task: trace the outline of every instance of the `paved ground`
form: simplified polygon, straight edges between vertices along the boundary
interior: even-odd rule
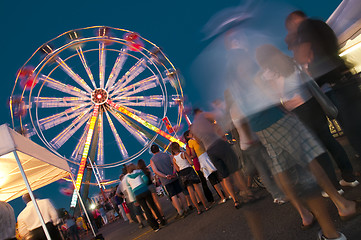
[[[289,203],[279,206],[274,204],[271,197],[263,190],[259,190],[258,194],[265,195],[265,198],[255,203],[245,205],[239,210],[235,209],[231,201],[221,205],[214,205],[210,210],[198,216],[194,210],[186,218],[178,220],[174,219],[176,212],[165,197],[161,198],[161,203],[164,208],[169,224],[156,233],[148,226],[143,229],[138,229],[138,224],[129,224],[120,220],[107,225],[99,230],[106,240],[120,239],[124,240],[147,239],[151,240],[160,239],[184,240],[201,239],[213,240],[224,239],[241,239],[248,240],[255,239],[280,240],[278,239],[287,240],[291,239],[304,240],[317,239],[317,234],[319,230],[318,225],[311,229],[304,231],[300,228],[301,221],[293,207]],[[338,229],[344,233],[351,240],[356,240],[361,239],[361,216],[345,223],[341,221],[337,215],[336,209],[329,200],[325,201]],[[345,195],[348,199],[355,199],[361,197],[361,186],[352,189],[346,188]]]
[[[176,212],[166,197],[161,197],[161,203],[168,221],[168,225],[164,227],[157,233],[153,232],[151,228],[147,226],[142,229],[138,229],[138,224],[131,224],[118,220],[101,228],[99,233],[103,234],[105,240],[143,240],[147,239],[152,240],[158,239],[187,240],[204,240],[235,239],[250,240],[254,239],[275,240],[308,240],[317,239],[317,234],[320,228],[317,224],[311,229],[304,231],[300,228],[301,222],[300,218],[289,202],[281,206],[275,205],[271,197],[264,189],[257,190],[257,194],[265,196],[263,199],[255,203],[244,205],[241,209],[237,210],[233,207],[232,201],[228,201],[224,204],[220,205],[214,205],[210,210],[198,216],[194,210],[186,218],[178,220],[174,219]],[[346,235],[349,240],[361,240],[361,216],[355,218],[347,222],[342,222],[338,216],[337,211],[331,201],[327,199],[325,203],[338,229]],[[354,188],[344,188],[345,192],[344,196],[348,199],[361,199],[361,185]],[[356,171],[360,171],[361,162],[351,158],[352,162]],[[343,139],[339,139],[342,144],[346,145]],[[82,239],[91,239],[91,235]],[[352,156],[353,152],[347,151]],[[361,183],[361,177],[357,178]]]

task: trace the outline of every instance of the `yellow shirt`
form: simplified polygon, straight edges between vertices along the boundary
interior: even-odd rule
[[[194,139],[190,139],[188,142],[189,147],[194,149],[195,152],[197,156],[198,157],[204,153],[205,151],[203,147],[195,140]]]

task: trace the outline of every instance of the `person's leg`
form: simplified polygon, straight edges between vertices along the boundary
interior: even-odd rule
[[[235,193],[233,189],[233,187],[231,183],[230,176],[229,176],[225,178],[224,177],[222,181],[224,185],[226,190],[230,195],[234,202],[236,208],[240,207],[240,203],[239,203]]]
[[[157,193],[152,193],[152,196],[153,200],[162,216],[164,216],[164,214],[159,201]]]
[[[213,186],[217,192],[221,199],[221,200],[226,199],[226,198],[223,193],[222,188],[220,183],[218,183],[214,185]]]
[[[280,189],[272,176],[272,174],[269,167],[268,166],[271,162],[272,161],[267,152],[266,148],[260,143],[255,143],[246,150],[244,152],[244,157],[254,165],[260,177],[262,182],[266,188],[269,193],[270,191],[270,193],[274,199],[278,198],[283,199],[285,198],[284,194],[281,189]]]
[[[175,195],[171,197],[171,198],[173,205],[176,209],[179,215],[182,215],[183,213],[182,205],[181,204],[177,196],[178,195]]]
[[[201,211],[197,202],[197,201],[193,188],[193,186],[187,186],[187,189],[189,193],[190,198],[193,204],[197,210],[198,213],[202,212]]]
[[[148,192],[149,194],[145,193],[143,193],[139,195],[136,196],[136,199],[137,201],[144,211],[147,217],[147,221],[149,225],[152,229],[156,229],[160,227],[159,226],[157,222],[154,218],[150,209],[148,206],[147,202],[147,198],[148,194],[150,196],[150,193]]]
[[[313,217],[312,213],[305,208],[301,201],[297,196],[296,192],[295,192],[290,180],[290,179],[286,172],[282,172],[275,175],[275,178],[277,178],[280,184],[282,189],[292,204],[300,215],[302,222],[303,225],[306,226],[312,223],[313,219]]]
[[[329,126],[325,124],[325,126],[318,131],[317,135],[326,148],[330,153],[335,161],[338,167],[341,171],[343,179],[348,182],[352,182],[356,180],[353,174],[353,167],[350,161],[346,152],[339,142],[332,136],[328,127]],[[325,171],[330,178],[333,183],[333,178],[334,176],[330,176],[329,171],[331,171],[332,170],[327,170],[323,164],[317,159],[320,164],[325,170]],[[340,188],[338,181],[335,187],[338,189]],[[333,167],[331,159],[328,163],[333,168]],[[335,175],[334,170],[335,169],[331,169],[333,170],[333,174]],[[337,182],[337,177],[336,180]]]
[[[193,184],[195,190],[203,205],[206,210],[208,207],[206,203],[206,200],[200,184]]]
[[[340,216],[348,216],[353,214],[356,213],[356,204],[354,201],[350,201],[341,196],[337,191],[332,184],[330,180],[325,173],[318,163],[318,162],[314,160],[309,163],[309,167],[311,172],[315,176],[318,183],[329,196],[337,208]]]
[[[158,209],[158,208],[155,203],[153,199],[152,195],[149,191],[149,194],[146,195],[146,201],[151,210],[152,210],[153,214],[155,214],[155,218],[160,220],[161,222],[164,221],[163,218],[163,216]]]
[[[203,191],[206,198],[209,203],[214,202],[214,198],[212,193],[208,186],[207,181],[204,176],[202,172],[203,171],[197,171],[199,177],[201,181]]]
[[[316,218],[322,230],[324,236],[328,238],[332,239],[340,237],[339,233],[336,230],[336,228],[330,216],[327,208],[326,207],[325,201],[319,194],[316,196],[314,196],[310,198],[306,199],[306,203],[307,203],[310,209]]]

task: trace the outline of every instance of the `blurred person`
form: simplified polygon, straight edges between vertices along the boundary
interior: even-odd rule
[[[360,77],[351,73],[350,67],[339,55],[339,46],[337,38],[334,32],[325,22],[315,19],[307,18],[306,14],[301,11],[294,11],[288,15],[285,22],[286,28],[289,32],[286,38],[289,48],[293,52],[295,60],[301,65],[305,67],[308,73],[314,78],[316,82],[337,107],[339,112],[336,119],[341,126],[351,145],[360,157],[361,155],[361,118],[361,89],[360,91],[361,82]],[[348,179],[342,179],[341,184],[347,186],[352,186],[353,182]]]
[[[103,200],[102,202],[98,201],[98,206],[97,206],[100,213],[101,217],[103,221],[103,225],[109,224],[108,223],[108,219],[106,215],[105,205],[103,204]]]
[[[306,73],[300,71],[292,59],[275,47],[271,45],[262,45],[257,49],[256,54],[258,62],[263,70],[263,76],[260,77],[262,85],[266,88],[268,87],[279,94],[282,104],[286,109],[295,113],[298,117],[309,129],[313,131],[332,156],[341,172],[343,181],[349,182],[353,186],[359,185],[353,174],[353,168],[346,152],[339,142],[333,137],[329,129],[327,117],[320,105],[307,88],[305,81],[312,81]],[[342,193],[343,192],[337,179],[331,158],[327,152],[317,157],[317,161],[323,168],[336,188]]]
[[[160,213],[156,205],[153,200],[151,193],[148,188],[148,179],[142,170],[137,170],[135,164],[129,164],[127,168],[129,173],[127,177],[126,182],[128,190],[133,192],[135,196],[136,200],[143,209],[146,215],[149,226],[155,231],[159,231],[159,225],[153,216],[151,209],[154,211],[157,217],[160,221],[160,225],[165,226],[166,222],[162,215]]]
[[[122,187],[124,190],[124,192],[129,203],[131,211],[134,213],[138,222],[138,228],[144,228],[144,226],[142,222],[142,218],[143,212],[138,202],[136,202],[136,199],[133,191],[132,190],[131,192],[127,186],[127,178],[130,173],[130,170],[132,170],[132,169],[128,169],[128,166],[125,167],[127,173],[124,177],[122,183]]]
[[[114,215],[115,211],[113,207],[109,198],[107,198],[104,202],[104,206],[106,214],[106,217],[108,221],[108,223],[115,221],[115,217]],[[111,195],[110,196],[111,198]]]
[[[221,184],[220,185],[221,180],[218,175],[217,169],[214,166],[202,145],[197,142],[198,141],[193,138],[193,135],[190,130],[187,130],[183,135],[185,139],[187,142],[187,154],[193,158],[198,158],[198,159],[200,166],[200,170],[198,173],[199,177],[200,176],[206,175],[204,176],[209,180],[211,184],[215,189],[221,199],[219,203],[225,203],[227,199],[224,195]]]
[[[204,112],[199,109],[194,109],[194,120],[192,125],[190,129],[193,135],[197,140],[203,144],[209,157],[219,173],[221,177],[227,192],[229,193],[232,198],[234,202],[234,207],[237,209],[241,207],[241,203],[239,202],[234,190],[231,182],[231,178],[234,178],[235,183],[236,183],[241,191],[245,192],[246,196],[243,198],[250,200],[254,199],[252,192],[248,189],[247,185],[240,171],[238,163],[238,159],[236,155],[228,143],[218,134],[216,129],[214,125],[215,118],[213,114],[209,112]]]
[[[188,133],[189,135],[190,130],[187,130],[187,131],[183,133],[183,136],[186,141],[186,150],[187,154],[191,157],[194,169],[200,179],[202,188],[205,196],[207,200],[209,203],[213,203],[214,202],[214,198],[212,193],[207,184],[207,181],[201,169],[200,163],[198,157],[191,154],[191,150],[188,142],[190,138],[187,137]]]
[[[16,240],[16,223],[15,218],[14,211],[10,204],[6,202],[2,201],[0,201],[0,231],[1,235],[0,236],[0,240]]]
[[[69,215],[67,215],[66,222],[67,230],[72,239],[73,240],[78,240],[80,239],[76,223],[74,217],[72,217]]]
[[[122,199],[121,203],[118,206],[119,209],[124,221],[129,221],[129,223],[135,222],[131,218],[129,209],[126,204],[127,199],[123,183],[123,181],[125,174],[121,174],[119,177],[119,179],[120,181],[116,190],[116,196]]]
[[[250,171],[250,168],[255,168],[260,176],[261,180],[265,187],[271,194],[276,204],[282,204],[287,201],[285,196],[281,189],[280,189],[272,176],[272,174],[267,164],[269,156],[268,157],[267,151],[260,141],[258,139],[255,133],[253,133],[247,121],[244,117],[239,109],[236,104],[232,104],[230,108],[230,113],[232,121],[238,132],[239,136],[239,142],[241,150],[243,155],[246,171]]]
[[[46,240],[47,238],[43,229],[39,218],[37,215],[36,210],[32,201],[29,194],[27,193],[22,196],[23,200],[26,204],[26,206],[20,214],[19,214],[17,219],[18,223],[18,230],[20,235],[24,236],[29,233],[30,240],[31,239],[43,240],[42,239]],[[36,199],[36,201],[42,216],[51,238],[54,240],[61,240],[61,237],[59,231],[56,226],[60,221],[56,210],[52,204],[49,199]]]
[[[157,207],[161,215],[163,220],[165,220],[164,214],[161,207],[156,190],[156,187],[154,183],[153,184],[153,179],[152,174],[150,170],[146,165],[143,159],[139,159],[137,163],[137,168],[143,171],[143,172],[148,179],[148,188],[152,195],[153,200]],[[153,213],[154,217],[158,217],[156,215],[155,216],[153,211]],[[157,219],[160,221],[162,219]]]
[[[162,184],[165,188],[168,193],[173,205],[176,209],[178,213],[176,218],[185,218],[185,210],[186,208],[185,203],[185,199],[184,195],[182,191],[183,190],[176,175],[176,174],[172,159],[170,155],[166,153],[160,152],[158,145],[153,144],[151,147],[151,151],[153,155],[150,161],[151,167],[153,171],[159,178]]]
[[[335,238],[344,239],[343,234],[337,232],[334,224],[324,204],[324,201],[321,196],[315,180],[329,195],[334,202],[342,219],[347,219],[358,214],[358,207],[355,202],[349,201],[340,196],[323,170],[318,163],[314,161],[316,157],[324,153],[324,150],[315,138],[297,118],[281,109],[279,105],[279,99],[276,94],[272,94],[266,95],[257,84],[256,78],[259,68],[247,49],[238,47],[242,44],[232,44],[231,48],[232,56],[229,60],[228,68],[229,75],[227,80],[233,91],[232,94],[236,97],[236,101],[242,113],[247,119],[252,131],[256,133],[262,144],[266,147],[269,157],[269,166],[273,175],[286,195],[299,213],[302,219],[302,226],[311,225],[316,217],[322,229],[323,235],[330,239]],[[307,203],[313,214],[304,207],[299,196]],[[233,38],[232,41],[237,43],[238,39]]]
[[[192,203],[196,207],[198,215],[202,213],[201,209],[199,208],[197,200],[195,195],[197,194],[203,205],[206,212],[209,208],[206,203],[205,197],[200,186],[200,180],[198,176],[192,167],[192,160],[186,152],[181,151],[178,143],[172,142],[170,146],[173,158],[173,163],[176,170],[180,179],[188,190]]]

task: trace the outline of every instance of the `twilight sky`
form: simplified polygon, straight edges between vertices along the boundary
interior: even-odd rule
[[[201,30],[210,18],[219,11],[223,9],[240,5],[240,0],[227,0],[223,1],[209,0],[198,0],[168,1],[164,0],[150,1],[72,1],[68,0],[58,1],[46,1],[42,0],[26,1],[0,1],[0,21],[2,26],[0,69],[3,76],[1,80],[3,85],[0,89],[0,124],[7,123],[12,124],[7,103],[13,87],[17,71],[38,47],[49,40],[68,30],[90,26],[102,25],[126,29],[137,32],[162,48],[176,67],[181,70],[184,77],[183,91],[193,106],[208,108],[211,99],[205,90],[205,83],[194,77],[194,62],[205,48],[210,45],[212,40],[202,41],[204,36]],[[267,14],[275,17],[271,19],[264,18],[265,22],[272,21],[272,26],[282,40],[285,35],[284,18],[290,11],[301,9],[311,16],[326,20],[341,1],[337,0],[265,0],[264,3],[275,7]],[[70,198],[61,194],[58,190],[63,186],[59,183],[54,183],[37,191],[37,195],[41,198],[50,198],[57,208],[69,208]],[[20,198],[10,202],[14,209],[17,216],[25,205]],[[115,169],[115,176],[119,173],[120,169]]]

